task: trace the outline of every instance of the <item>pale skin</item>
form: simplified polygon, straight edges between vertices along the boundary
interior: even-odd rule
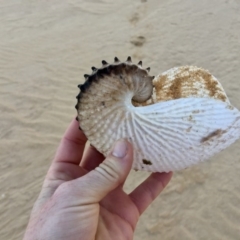
[[[172,173],[153,173],[148,178],[129,194],[123,192],[123,185],[131,169],[133,158],[133,152],[131,144],[123,139],[116,142],[113,147],[110,154],[106,158],[92,147],[88,148],[83,158],[83,153],[87,139],[83,133],[78,129],[78,122],[74,119],[65,133],[44,181],[42,189],[38,198],[34,205],[24,238],[24,240],[91,240],[97,239],[112,240],[128,240],[133,239],[134,231],[140,216],[153,201],[162,191],[171,179]]]

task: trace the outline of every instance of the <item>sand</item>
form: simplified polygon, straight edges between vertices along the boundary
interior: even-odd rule
[[[123,61],[130,54],[135,62],[142,60],[145,67],[151,66],[151,73],[155,75],[174,66],[190,64],[205,68],[215,75],[222,83],[233,105],[240,109],[240,53],[240,4],[233,0],[203,0],[199,1],[185,0],[135,0],[131,1],[123,0],[77,0],[63,1],[9,0],[0,2],[0,211],[0,240],[21,240],[27,223],[30,211],[40,189],[42,182],[60,139],[67,126],[76,113],[74,107],[78,90],[77,85],[84,81],[83,74],[90,73],[90,66],[99,66],[102,59],[111,62],[116,55]],[[173,179],[167,188],[148,209],[143,215],[137,227],[134,239],[195,240],[233,240],[240,239],[240,186],[239,181],[240,161],[239,141],[207,162],[175,174]],[[132,172],[126,184],[127,191],[131,190],[146,177],[148,173]]]

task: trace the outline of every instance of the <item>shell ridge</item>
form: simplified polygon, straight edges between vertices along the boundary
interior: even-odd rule
[[[151,136],[152,140],[156,140],[154,141],[153,141],[151,146],[152,150],[150,151],[149,150],[145,156],[145,158],[146,158],[153,161],[159,165],[161,166],[157,166],[163,168],[161,169],[166,169],[166,166],[174,167],[172,163],[167,163],[167,161],[163,158],[162,157],[160,162],[159,159],[159,155],[157,158],[155,154],[149,154],[149,153],[154,153],[159,152],[159,149],[163,149],[164,147],[168,147],[169,145],[164,144],[164,138],[160,135],[159,139],[156,138],[158,137],[154,135],[154,130],[152,133],[148,131],[147,131],[143,129],[147,127],[143,125],[142,126],[139,122],[139,130],[137,128],[137,131],[139,131],[146,132],[148,133],[147,137],[148,139],[148,136]],[[147,139],[147,143],[143,144],[145,145],[140,147],[143,149],[144,149],[144,146],[149,142]],[[154,143],[159,143],[158,146]],[[160,155],[162,155],[162,152],[164,151],[161,151]],[[152,151],[154,150],[155,148],[155,151]],[[143,155],[142,159],[144,157]]]
[[[101,116],[98,116],[97,118],[95,117],[95,120],[97,120],[101,117],[101,119],[105,119],[109,114],[109,113],[113,112],[118,109],[118,106],[115,106],[111,108],[102,112]],[[90,125],[88,129],[95,129],[96,127],[95,125],[97,124],[93,121],[92,125]],[[86,118],[87,121],[90,115],[91,118],[91,116],[95,116],[97,114],[94,112],[93,113],[88,115]],[[102,122],[102,126],[103,125],[106,123]],[[84,120],[86,119],[82,117],[82,120]]]
[[[148,128],[148,130],[144,130],[145,132],[149,132],[150,129],[152,132],[151,137],[157,141],[155,142],[160,141],[162,145],[166,147],[166,143],[165,145],[164,142],[175,142],[176,140],[176,135],[174,135],[174,128],[164,126],[164,127],[160,125],[157,128],[157,124],[156,126],[155,124],[156,128],[154,128],[151,126],[152,122],[151,122],[147,119],[145,120],[147,120],[144,125],[141,116],[140,118],[141,124],[138,125],[142,126],[139,128],[144,128],[142,127]],[[155,133],[156,133],[157,132],[162,132],[160,140],[159,138],[158,140],[154,134]],[[179,142],[183,141],[183,139],[182,137],[179,141]],[[173,141],[168,141],[171,139]]]
[[[134,132],[136,133],[135,136],[140,136],[139,140],[140,138],[141,140],[141,144],[138,140],[138,138],[136,138],[136,143],[138,151],[139,152],[140,150],[141,154],[140,157],[138,153],[138,157],[140,158],[142,159],[139,161],[139,162],[142,169],[148,170],[148,166],[146,165],[143,166],[141,161],[142,160],[146,158],[142,152],[142,149],[147,148],[148,148],[147,145],[148,145],[145,139],[144,132],[145,134],[145,131],[141,125],[137,121],[136,123],[136,118],[134,118],[134,120],[135,126],[139,126],[135,128]]]

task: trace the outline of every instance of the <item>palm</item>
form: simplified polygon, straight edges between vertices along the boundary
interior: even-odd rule
[[[100,207],[99,215],[93,215],[91,219],[84,219],[91,223],[98,222],[98,225],[96,235],[96,239],[132,239],[134,231],[141,213],[145,210],[146,203],[142,205],[135,204],[134,193],[129,195],[124,192],[121,185],[107,195],[99,204],[99,206],[93,203],[92,208],[97,208]],[[68,163],[59,163],[57,167],[60,174],[64,171],[68,172],[71,176],[72,180],[78,178],[79,178],[88,173],[88,172],[85,168]],[[154,193],[152,195],[147,197],[152,201],[155,198]],[[59,185],[55,187],[59,187],[64,181],[59,181]],[[92,212],[98,212],[98,210],[94,209]],[[144,183],[141,187],[144,189]],[[138,192],[139,188],[134,191]],[[79,231],[83,231],[80,228]],[[116,235],[116,230],[117,232],[117,238]]]
[[[133,231],[136,225],[140,215],[139,211],[137,207],[134,203],[130,196],[123,191],[122,186],[119,186],[105,197],[99,204],[100,208],[99,217],[99,221],[107,222],[111,222],[114,227],[121,226],[125,225],[124,231],[129,228],[129,234],[133,234]],[[59,163],[58,166],[58,172],[66,171],[70,175],[72,180],[79,178],[88,173],[88,171],[82,167],[78,166],[68,163]],[[55,187],[57,188],[66,181],[60,179],[58,186]],[[94,222],[97,219],[93,219]]]
[[[113,239],[132,239],[135,228],[140,215],[139,211],[137,207],[132,200],[130,196],[123,191],[122,186],[119,186],[105,197],[98,205],[92,204],[90,212],[99,212],[96,208],[100,207],[99,215],[93,215],[88,219],[83,219],[90,223],[97,222],[98,225],[96,235],[96,239],[106,239],[104,240]],[[55,167],[55,171],[60,176],[63,171],[67,172],[71,179],[67,180],[73,180],[81,177],[87,173],[86,169],[69,163],[60,163]],[[62,178],[55,187],[58,189],[65,182]],[[64,208],[68,207],[71,208],[71,203],[66,203],[70,206],[63,205]],[[79,233],[75,233],[78,235],[84,230],[79,228]],[[73,220],[77,217],[73,216]],[[116,230],[117,232],[117,238],[116,235]],[[77,225],[80,223],[76,223]]]

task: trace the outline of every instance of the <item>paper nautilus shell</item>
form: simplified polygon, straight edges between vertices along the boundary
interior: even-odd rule
[[[149,75],[149,68],[143,69],[141,60],[137,65],[132,63],[129,56],[125,62],[120,62],[117,57],[112,64],[102,61],[102,67],[98,69],[92,66],[92,75],[85,75],[86,80],[83,85],[79,85],[80,90],[76,107],[80,126],[92,145],[99,151],[105,155],[109,153],[114,142],[121,138],[125,138],[132,143],[134,150],[134,156],[133,169],[154,172],[166,172],[180,170],[208,159],[215,154],[228,147],[240,138],[240,112],[230,104],[229,100],[223,88],[217,79],[206,70],[193,66],[175,67],[155,77]]]

